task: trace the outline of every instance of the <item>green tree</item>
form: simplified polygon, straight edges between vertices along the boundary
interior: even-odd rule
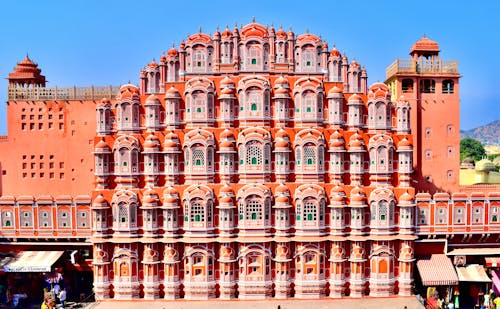
[[[465,138],[460,141],[460,159],[462,160],[467,157],[469,157],[475,160],[476,162],[482,159],[486,156],[486,152],[481,142],[477,140],[470,138]]]

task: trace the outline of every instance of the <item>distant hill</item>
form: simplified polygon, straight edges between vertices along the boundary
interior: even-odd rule
[[[500,145],[500,120],[495,120],[489,124],[465,131],[461,131],[460,134],[462,139],[468,137],[481,141],[485,146],[490,145]]]

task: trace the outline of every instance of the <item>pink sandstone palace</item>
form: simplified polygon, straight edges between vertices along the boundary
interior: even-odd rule
[[[425,36],[412,46],[409,59],[396,61],[387,68],[387,82],[367,85],[367,70],[312,33],[298,34],[253,23],[209,35],[197,32],[140,71],[140,86],[129,84],[118,87],[48,87],[39,67],[27,56],[8,77],[8,135],[0,137],[0,240],[3,253],[54,252],[72,256],[64,271],[87,278],[97,300],[158,299],[237,299],[347,297],[412,295],[417,281],[427,287],[438,268],[461,266],[458,261],[473,261],[487,267],[488,259],[500,254],[500,186],[459,186],[459,75],[457,62],[440,59],[440,45]],[[455,272],[434,279],[436,285],[458,285]],[[19,258],[17,272],[36,272],[37,266]],[[4,276],[17,271],[5,264]],[[445,254],[445,262],[433,263]],[[486,260],[475,253],[485,251]]]

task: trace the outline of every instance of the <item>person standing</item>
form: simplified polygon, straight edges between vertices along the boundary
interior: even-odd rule
[[[489,309],[490,307],[490,294],[484,294],[483,299],[484,297],[483,304],[483,305],[485,309]]]
[[[60,291],[58,296],[61,304],[61,308],[65,309],[65,304],[66,298],[67,296],[66,291],[64,287],[62,287]]]
[[[496,296],[496,297],[493,301],[494,305],[496,309],[500,309],[500,296]]]

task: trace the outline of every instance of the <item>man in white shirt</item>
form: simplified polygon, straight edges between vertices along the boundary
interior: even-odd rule
[[[66,295],[66,291],[64,287],[62,287],[58,295],[61,305],[61,308],[65,308]]]

